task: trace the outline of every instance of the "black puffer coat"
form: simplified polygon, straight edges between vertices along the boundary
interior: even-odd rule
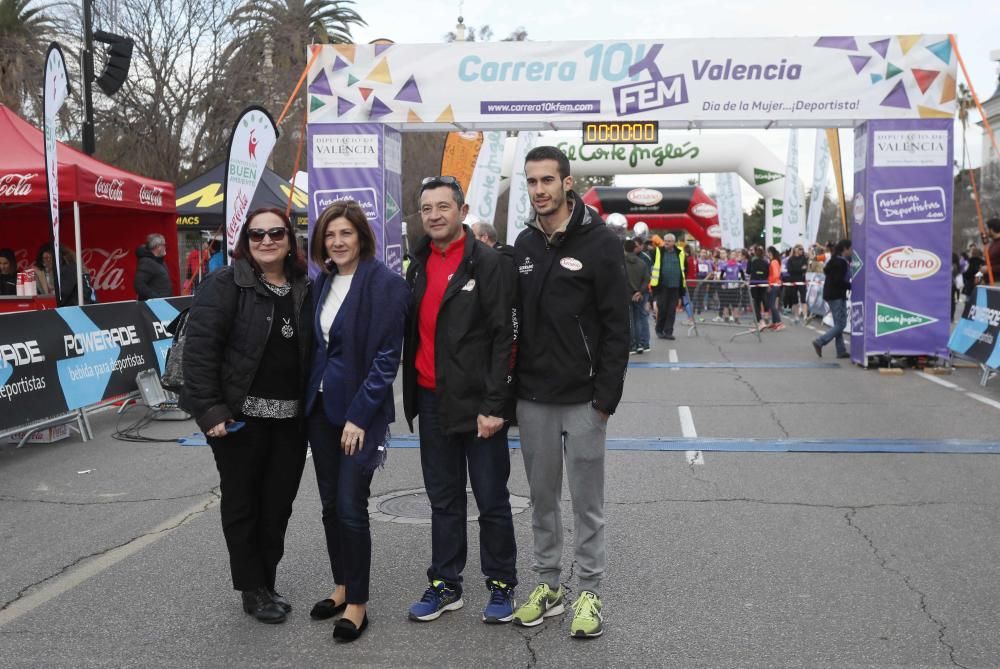
[[[188,318],[183,357],[184,388],[180,400],[181,407],[193,415],[203,432],[239,414],[255,376],[268,340],[274,312],[273,294],[259,282],[247,260],[237,259],[234,264],[212,273],[202,283],[194,298]],[[303,381],[302,396],[308,375],[313,333],[313,308],[308,277],[293,280],[292,291],[298,334],[300,377]]]
[[[133,283],[138,300],[145,300],[172,296],[173,291],[167,268],[164,263],[164,258],[155,256],[145,245],[140,245],[136,250],[137,261],[136,272]]]

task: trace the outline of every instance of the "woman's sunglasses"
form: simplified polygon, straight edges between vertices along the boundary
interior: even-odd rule
[[[247,229],[247,235],[250,240],[254,242],[259,243],[263,241],[265,236],[276,242],[284,239],[286,234],[286,228],[282,226],[283,227],[276,227],[265,230],[263,229]]]

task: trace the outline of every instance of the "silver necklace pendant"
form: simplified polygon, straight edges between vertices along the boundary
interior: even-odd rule
[[[282,318],[284,323],[281,329],[281,334],[287,339],[291,339],[294,335],[294,330],[290,322],[290,318]]]

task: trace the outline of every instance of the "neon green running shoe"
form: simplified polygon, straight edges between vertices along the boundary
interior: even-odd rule
[[[603,635],[602,602],[597,595],[589,591],[582,591],[572,606],[574,615],[570,628],[570,636],[576,638],[591,638]]]
[[[525,603],[518,607],[513,616],[513,623],[527,627],[532,627],[541,623],[544,618],[558,615],[564,612],[564,603],[562,589],[553,590],[546,584],[540,584],[534,589]]]

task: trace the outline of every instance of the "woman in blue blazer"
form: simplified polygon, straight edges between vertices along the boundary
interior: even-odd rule
[[[311,257],[322,269],[315,286],[315,347],[306,399],[308,431],[322,504],[325,535],[335,583],[334,593],[314,606],[310,615],[315,619],[328,619],[342,612],[332,635],[337,641],[354,641],[366,630],[371,558],[371,539],[367,502],[374,471],[384,463],[389,439],[389,424],[395,420],[392,385],[398,370],[410,297],[406,282],[375,258],[375,237],[359,204],[343,200],[328,207],[318,218],[311,240]]]

